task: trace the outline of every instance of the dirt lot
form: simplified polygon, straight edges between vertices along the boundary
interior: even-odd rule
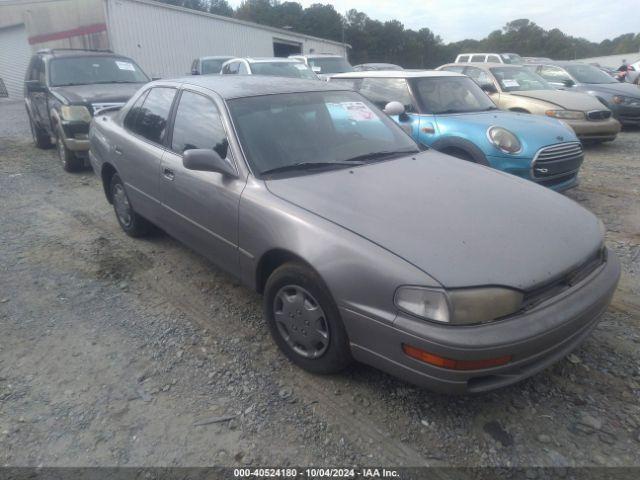
[[[277,351],[262,320],[260,299],[214,266],[161,232],[146,241],[129,239],[121,231],[92,171],[67,175],[58,164],[53,150],[43,152],[32,147],[22,104],[0,104],[0,465],[34,466],[147,465],[402,465],[511,466],[640,465],[640,130],[624,132],[614,143],[588,148],[581,185],[568,195],[599,215],[608,227],[608,244],[619,254],[625,270],[615,301],[590,339],[575,353],[552,368],[523,383],[487,395],[462,398],[440,396],[416,388],[360,364],[338,377],[315,377],[291,366]]]

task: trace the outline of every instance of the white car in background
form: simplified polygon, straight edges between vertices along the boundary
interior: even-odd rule
[[[238,57],[227,61],[222,66],[220,74],[225,75],[259,75],[298,78],[318,80],[318,76],[307,66],[303,63],[294,59],[275,57],[254,58],[252,57]]]

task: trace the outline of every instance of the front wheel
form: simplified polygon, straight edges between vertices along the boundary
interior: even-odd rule
[[[278,267],[270,276],[265,287],[264,302],[264,312],[271,334],[279,348],[293,363],[310,372],[326,374],[339,372],[348,366],[352,361],[348,338],[337,307],[323,281],[316,273],[301,263],[291,262]]]
[[[118,174],[114,174],[111,179],[110,186],[110,193],[117,220],[121,227],[127,235],[135,238],[144,236],[148,234],[151,228],[150,222],[135,212],[127,196],[124,185]]]
[[[84,162],[76,156],[74,152],[69,150],[66,146],[64,142],[64,137],[60,131],[57,136],[56,147],[59,159],[61,162],[64,170],[68,172],[75,172],[79,170],[84,166]]]
[[[51,140],[47,132],[43,129],[37,126],[31,117],[27,110],[33,142],[36,147],[40,149],[49,149],[52,145]]]

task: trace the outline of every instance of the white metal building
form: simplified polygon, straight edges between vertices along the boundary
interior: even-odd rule
[[[132,58],[151,76],[170,77],[188,73],[193,59],[200,56],[219,55],[242,56],[287,56],[294,53],[331,53],[347,56],[346,46],[338,42],[244,21],[173,6],[149,0],[0,0],[0,77],[4,82],[11,98],[22,98],[22,83],[30,55],[41,48],[107,48]]]
[[[580,59],[578,61],[586,63],[596,63],[602,66],[614,68],[618,68],[622,63],[623,60],[626,60],[628,64],[634,64],[640,61],[640,52],[633,52],[635,53],[621,54],[611,55],[607,56],[595,57]]]

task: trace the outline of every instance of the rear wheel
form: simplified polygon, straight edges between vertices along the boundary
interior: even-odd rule
[[[76,156],[74,152],[70,151],[66,146],[64,142],[64,138],[61,132],[58,132],[56,147],[59,159],[61,162],[64,170],[68,172],[75,172],[79,170],[84,166],[84,162]]]
[[[324,283],[316,273],[301,263],[289,262],[276,269],[267,280],[264,297],[264,310],[266,319],[274,340],[283,353],[295,364],[310,372],[325,374],[341,371],[350,364],[352,360],[348,338],[337,307]]]
[[[151,223],[136,213],[131,204],[126,193],[124,185],[118,174],[114,174],[111,179],[110,186],[110,194],[118,222],[126,234],[135,238],[147,235],[152,227]]]
[[[47,132],[43,129],[37,126],[31,117],[32,116],[28,113],[30,128],[34,145],[40,149],[46,149],[51,148],[52,145],[51,140]]]

